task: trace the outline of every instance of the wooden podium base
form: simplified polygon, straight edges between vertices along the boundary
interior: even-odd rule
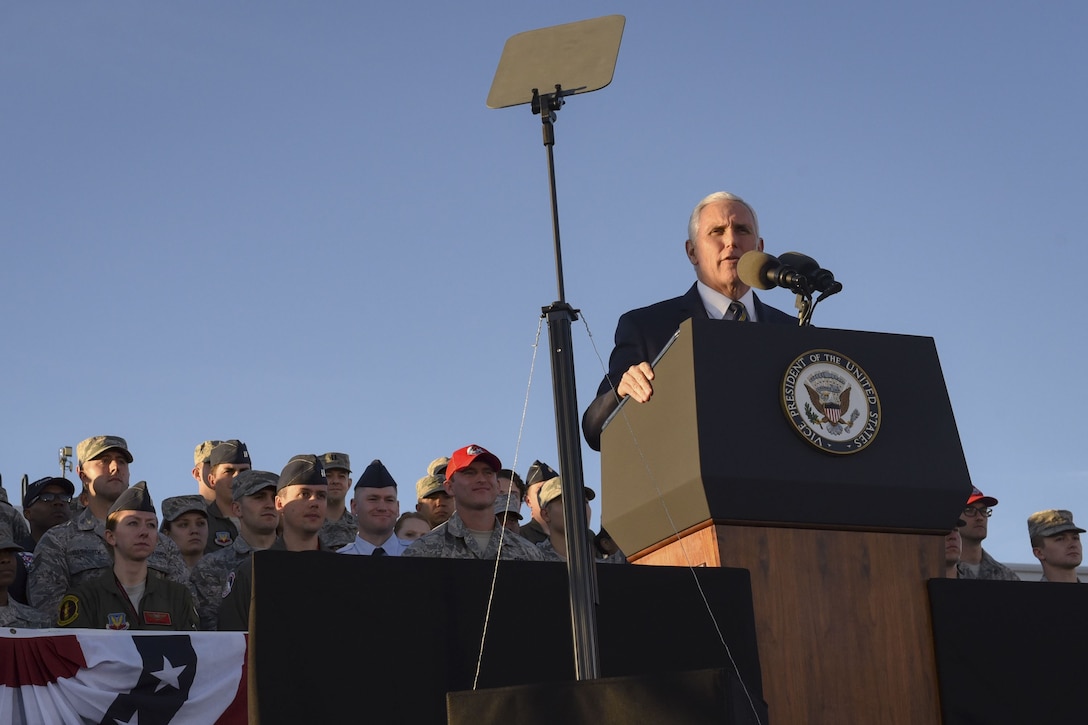
[[[944,576],[942,537],[931,535],[707,524],[683,533],[681,540],[641,552],[630,559],[634,563],[651,565],[733,567],[749,569],[764,693],[773,723],[870,723],[914,725],[941,722],[931,620],[925,581]]]

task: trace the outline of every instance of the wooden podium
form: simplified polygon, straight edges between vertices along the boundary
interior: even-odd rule
[[[655,366],[654,396],[648,404],[622,404],[602,433],[602,524],[634,563],[679,566],[729,566],[749,569],[764,690],[772,723],[868,722],[916,724],[941,721],[926,580],[944,575],[942,537],[953,527],[972,488],[935,348],[930,338],[836,330],[689,320]],[[843,418],[859,407],[874,415],[875,435],[854,427],[860,451],[829,453],[806,440],[785,412],[790,399],[814,431],[827,426],[800,382],[805,372],[794,376],[796,398],[787,393],[787,371],[825,354],[849,361],[856,375],[863,375],[877,404],[859,405],[857,391]]]

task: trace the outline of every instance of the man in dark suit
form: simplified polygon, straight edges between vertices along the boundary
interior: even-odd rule
[[[685,246],[687,257],[695,269],[697,281],[684,295],[625,313],[619,320],[615,335],[615,347],[610,357],[608,374],[599,387],[597,396],[587,409],[582,419],[583,431],[587,441],[594,450],[600,450],[600,437],[604,422],[626,395],[640,403],[648,402],[653,393],[653,371],[651,364],[684,320],[694,317],[789,324],[796,324],[796,320],[789,315],[762,303],[739,277],[737,268],[740,258],[745,252],[764,249],[755,212],[742,198],[727,192],[716,192],[701,200],[694,209],[690,218]]]

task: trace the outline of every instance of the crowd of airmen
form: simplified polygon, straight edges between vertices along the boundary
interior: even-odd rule
[[[470,445],[432,461],[416,484],[417,510],[400,514],[397,483],[380,460],[373,460],[354,481],[349,455],[341,452],[296,455],[277,473],[253,468],[247,446],[239,440],[206,441],[195,447],[193,472],[199,493],[164,499],[157,508],[145,482],[129,485],[129,467],[134,459],[124,438],[98,435],[80,442],[76,451],[81,491],[67,478],[45,477],[26,486],[22,515],[4,499],[0,504],[0,626],[37,628],[60,627],[166,630],[248,630],[253,551],[269,549],[334,552],[349,555],[565,561],[566,545],[561,479],[554,469],[537,459],[524,479],[482,446]],[[626,559],[604,531],[590,535],[593,553],[601,563],[626,563]],[[585,488],[587,524],[594,490]],[[530,512],[527,520],[520,514],[524,504]]]

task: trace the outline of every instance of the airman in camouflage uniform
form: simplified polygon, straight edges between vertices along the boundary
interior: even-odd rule
[[[279,479],[276,473],[251,469],[240,474],[232,480],[233,511],[239,519],[241,531],[229,547],[206,555],[194,568],[191,578],[191,587],[195,592],[195,601],[202,630],[216,630],[218,611],[232,573],[247,565],[253,551],[268,548],[273,542],[279,517],[275,509],[274,494]]]
[[[88,506],[72,521],[49,529],[38,543],[28,576],[27,592],[30,604],[50,617],[55,616],[60,600],[66,591],[113,565],[105,538],[105,521],[109,508],[128,487],[129,474],[128,465],[133,460],[124,439],[116,436],[98,436],[82,441],[77,448],[79,465],[77,470],[88,495]],[[187,583],[187,571],[175,544],[166,537],[160,537],[148,561],[151,575],[166,578],[179,583]]]
[[[566,543],[565,510],[563,507],[561,478],[555,477],[543,483],[538,492],[538,502],[543,518],[549,529],[549,538],[536,544],[550,558],[566,561],[568,554]],[[595,544],[592,532],[587,531],[589,549],[597,563],[627,563],[625,556],[618,550],[610,555],[601,556]],[[593,497],[594,493],[591,489],[585,488],[587,501]],[[586,519],[589,515],[587,502]]]
[[[961,516],[966,525],[959,527],[962,542],[960,562],[956,565],[959,578],[1016,581],[1020,580],[1018,575],[1010,568],[996,561],[982,548],[981,543],[987,536],[988,521],[992,511],[990,507],[998,505],[998,499],[983,494],[979,489],[974,487]]]
[[[527,540],[499,525],[494,510],[498,492],[497,473],[502,467],[496,456],[480,446],[470,445],[455,451],[447,466],[447,479],[444,485],[446,491],[456,501],[456,510],[449,519],[418,539],[403,552],[402,556],[493,560],[497,558],[541,561],[546,559],[542,551]]]
[[[352,543],[355,539],[358,523],[357,517],[345,507],[346,495],[352,486],[350,459],[347,453],[327,452],[320,457],[325,468],[328,484],[327,515],[326,520],[319,535],[324,545],[333,549],[339,549]]]
[[[1033,554],[1039,561],[1044,571],[1040,581],[1074,583],[1080,582],[1076,569],[1082,564],[1083,552],[1080,535],[1087,532],[1074,523],[1072,513],[1067,510],[1045,510],[1034,513],[1028,517],[1027,523]]]
[[[19,553],[23,549],[11,539],[10,534],[0,535],[0,627],[33,628],[47,628],[53,625],[53,617],[16,600],[9,595],[8,588],[14,583],[17,573],[23,566]]]

